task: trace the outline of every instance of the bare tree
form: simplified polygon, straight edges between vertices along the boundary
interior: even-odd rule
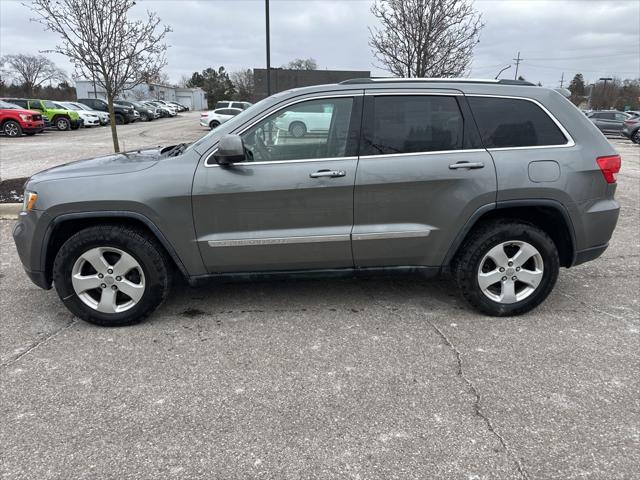
[[[1,58],[1,62],[4,70],[8,76],[12,77],[18,82],[22,84],[28,96],[31,96],[36,88],[41,86],[46,82],[62,82],[67,80],[65,73],[55,65],[53,61],[42,55],[16,54],[18,55],[7,55]]]
[[[472,59],[473,48],[478,42],[479,34],[484,25],[481,16],[474,8],[470,0],[376,0],[371,9],[372,14],[380,21],[381,27],[370,28],[370,45],[376,58],[384,69],[399,77],[458,77],[468,74]]]
[[[283,66],[283,68],[291,69],[296,70],[316,70],[318,67],[317,62],[314,58],[310,58],[304,59],[298,58]]]
[[[237,100],[243,100],[245,101],[253,99],[254,91],[254,78],[252,69],[247,69],[231,73],[230,78],[235,87],[236,92],[235,96]]]
[[[130,9],[136,4],[135,0],[34,0],[28,6],[38,15],[34,20],[40,23],[47,29],[59,34],[63,42],[51,51],[63,54],[69,58],[74,65],[77,73],[84,78],[94,79],[105,89],[109,110],[114,150],[118,153],[119,147],[113,103],[116,96],[158,74],[166,64],[165,54],[167,47],[163,41],[167,33],[171,31],[170,27],[160,25],[161,21],[156,13],[148,11],[145,20],[131,20],[127,18]]]

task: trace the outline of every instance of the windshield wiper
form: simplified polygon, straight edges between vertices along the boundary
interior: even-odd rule
[[[185,143],[181,143],[181,144],[176,145],[167,152],[167,157],[177,156],[181,155],[188,146],[189,144]]]

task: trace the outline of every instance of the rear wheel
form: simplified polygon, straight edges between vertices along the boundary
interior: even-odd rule
[[[220,124],[221,123],[215,120],[214,120],[209,123],[210,130],[211,129],[217,128]]]
[[[305,124],[297,121],[290,124],[289,128],[289,132],[292,136],[296,138],[300,138],[305,136],[307,132],[307,129]]]
[[[56,117],[58,118],[54,118],[54,124],[58,130],[63,131],[70,130],[71,126],[71,124],[68,118],[64,117]]]
[[[9,137],[18,137],[22,135],[22,129],[19,123],[13,120],[7,120],[3,125],[2,129],[5,135]]]
[[[631,138],[634,144],[640,144],[640,129],[633,134]]]
[[[88,322],[103,326],[122,326],[140,322],[154,311],[167,296],[170,283],[170,275],[165,257],[160,246],[143,232],[132,228],[106,225],[87,228],[70,237],[63,245],[56,256],[53,267],[53,278],[56,291],[68,309],[78,317]]]
[[[115,114],[115,120],[117,125],[121,125],[126,123],[124,117],[120,114]]]
[[[465,299],[480,312],[494,316],[513,316],[528,312],[544,301],[554,287],[558,276],[560,263],[556,245],[546,233],[532,224],[504,220],[490,223],[479,228],[462,247],[454,266],[454,275]]]

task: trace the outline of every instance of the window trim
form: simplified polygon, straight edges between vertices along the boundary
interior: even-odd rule
[[[523,150],[538,149],[561,148],[570,148],[575,146],[576,144],[573,138],[560,122],[557,119],[546,107],[537,100],[528,97],[524,97],[489,94],[467,94],[466,97],[477,97],[500,98],[528,101],[538,106],[556,125],[564,136],[567,141],[565,144],[530,146],[508,147],[484,147],[488,152],[496,151]],[[471,113],[473,114],[473,109],[471,109]]]
[[[351,97],[354,101],[352,108],[355,103],[356,98],[365,96],[362,91],[354,91],[354,93],[330,95],[324,95],[293,99],[290,101],[265,112],[252,121],[241,128],[238,132],[233,134],[241,135],[245,132],[264,119],[292,105],[303,102],[308,101],[327,99]],[[357,160],[359,156],[345,156],[343,157],[332,157],[304,159],[282,160],[251,162],[241,162],[233,163],[234,166],[264,165],[273,164],[297,163],[342,160]],[[217,162],[210,163],[210,161],[218,150],[216,143],[211,153],[207,155],[204,161],[204,168],[221,167]]]

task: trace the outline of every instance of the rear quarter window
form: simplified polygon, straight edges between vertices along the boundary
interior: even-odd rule
[[[482,140],[487,148],[529,147],[562,145],[567,144],[568,140],[556,124],[543,109],[529,100],[521,99],[478,97],[469,96],[468,100],[480,132]]]

